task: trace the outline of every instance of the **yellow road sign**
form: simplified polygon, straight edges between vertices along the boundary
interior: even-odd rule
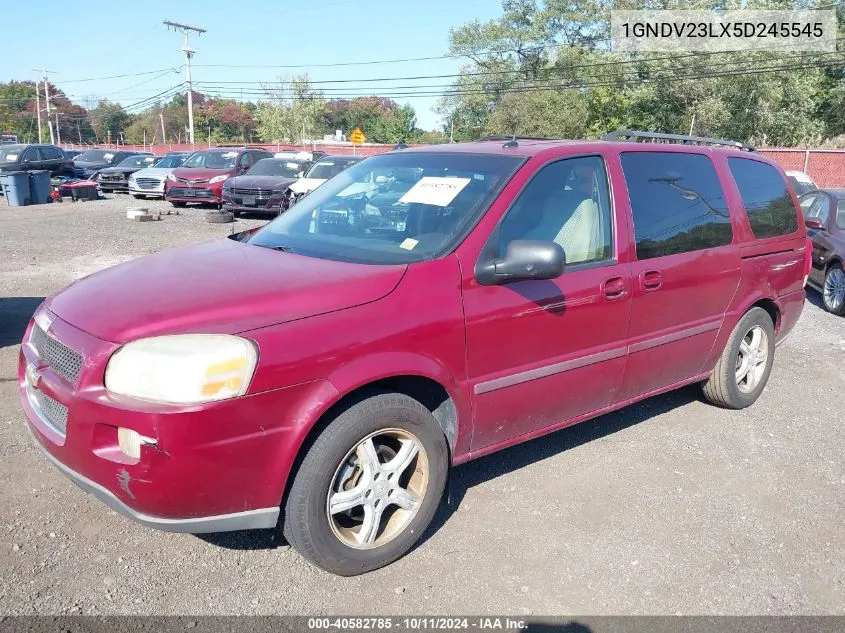
[[[349,135],[348,140],[354,144],[358,145],[363,144],[366,140],[366,136],[363,131],[359,128],[355,128]]]

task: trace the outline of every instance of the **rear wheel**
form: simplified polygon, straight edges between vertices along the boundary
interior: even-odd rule
[[[444,489],[449,465],[448,448],[442,431],[430,412],[419,402],[403,394],[381,393],[358,402],[335,418],[321,434],[306,454],[295,476],[285,505],[284,533],[289,542],[309,561],[327,571],[345,576],[361,574],[389,564],[406,553],[416,542],[434,517]]]
[[[761,308],[755,307],[745,314],[733,331],[721,356],[717,362],[712,374],[703,387],[704,395],[710,402],[727,408],[738,409],[747,407],[754,403],[762,392],[768,380],[774,359],[775,343],[773,322],[769,314]]]
[[[822,296],[824,306],[827,311],[840,316],[845,316],[845,271],[841,262],[836,262],[829,267],[824,280]]]

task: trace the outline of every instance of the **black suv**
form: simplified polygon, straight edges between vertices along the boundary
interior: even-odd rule
[[[100,170],[117,165],[127,158],[131,156],[142,154],[148,156],[153,156],[148,152],[143,152],[112,149],[91,149],[75,157],[73,161],[75,175],[82,178],[93,178]]]
[[[5,144],[0,146],[0,172],[45,170],[50,171],[51,176],[73,176],[73,166],[72,162],[59,147],[53,145],[31,144]]]

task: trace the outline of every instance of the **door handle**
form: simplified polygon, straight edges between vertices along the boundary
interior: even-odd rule
[[[661,288],[663,282],[662,275],[659,271],[653,270],[641,272],[639,275],[639,283],[642,290],[646,292],[650,292],[655,291]]]
[[[627,295],[627,289],[625,281],[623,277],[613,277],[602,282],[601,288],[603,296],[608,300],[617,300],[623,298]]]

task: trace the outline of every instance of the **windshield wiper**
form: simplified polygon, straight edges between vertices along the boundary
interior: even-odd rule
[[[293,248],[286,246],[280,245],[274,246],[259,244],[255,245],[265,248],[282,252],[291,252],[291,253],[295,252]]]

